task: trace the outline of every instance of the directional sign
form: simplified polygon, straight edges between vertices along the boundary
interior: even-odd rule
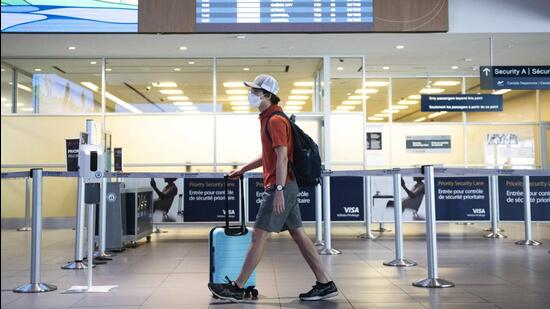
[[[481,89],[550,89],[550,66],[482,66],[480,69],[480,79]]]
[[[441,111],[458,112],[498,112],[503,110],[503,102],[502,95],[477,94],[455,95],[422,95],[421,100],[421,112],[437,112]]]

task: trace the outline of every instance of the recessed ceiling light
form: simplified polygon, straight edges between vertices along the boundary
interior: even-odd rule
[[[289,100],[307,100],[309,97],[310,96],[298,95],[290,95],[289,98]]]
[[[195,111],[197,110],[197,106],[180,106],[178,107],[180,110],[191,111]]]
[[[421,122],[427,119],[425,118],[427,117],[421,117],[416,119],[415,118],[414,122]]]
[[[386,81],[366,81],[364,84],[364,86],[369,87],[383,87],[388,85],[390,83]]]
[[[175,88],[177,87],[177,83],[173,82],[154,82],[151,84],[155,87],[170,88]]]
[[[459,68],[458,66],[452,66],[451,69],[455,70]]]
[[[248,99],[248,97],[246,96],[229,96],[229,100],[232,101],[247,101]]]
[[[196,63],[193,61],[189,61],[188,64],[193,65]]]
[[[40,72],[43,71],[39,68],[35,68],[34,71],[36,72]]]
[[[76,50],[76,47],[74,46],[70,46],[69,45],[68,50]]]
[[[290,105],[305,105],[306,102],[305,101],[295,100],[290,100],[285,102],[287,103],[285,104]]]
[[[429,117],[427,118],[432,119],[438,117],[442,115],[447,114],[447,111],[443,111],[439,112],[433,113],[427,116]]]
[[[398,104],[403,105],[414,105],[418,103],[418,101],[414,100],[403,100],[405,99],[398,101]]]
[[[402,45],[398,45],[397,44],[396,49],[404,49],[404,46]]]
[[[186,101],[190,99],[186,96],[168,96],[167,99],[171,101]]]
[[[353,110],[357,107],[355,106],[345,105],[345,106],[343,105],[339,105],[341,106],[337,106],[336,109],[337,110]]]
[[[237,35],[236,38],[239,39],[244,39],[247,37],[244,35]]]
[[[511,89],[502,89],[495,91],[491,94],[498,95],[499,95],[507,93],[511,91]]]
[[[181,51],[186,51],[188,48],[185,46],[180,46],[179,49]]]
[[[291,92],[291,94],[295,94],[299,95],[304,94],[312,94],[313,92],[313,90],[311,89],[292,89]]]
[[[295,81],[294,86],[299,87],[311,87],[315,84],[314,83],[313,81],[299,81],[301,82],[296,82]]]
[[[360,94],[374,94],[379,92],[379,90],[375,88],[365,88],[363,89],[357,89],[355,92],[355,93]]]
[[[99,89],[99,87],[91,82],[87,81],[85,82],[81,82],[82,85],[92,90],[97,92]]]
[[[107,68],[106,67],[105,71],[109,72],[113,70],[111,68]]]
[[[246,87],[243,82],[224,82],[223,85],[224,87],[229,88],[242,88]]]
[[[180,95],[184,93],[183,90],[177,89],[161,89],[160,92],[161,94],[170,95]]]
[[[464,58],[463,61],[466,62],[471,62],[472,60],[472,58]]]
[[[247,67],[246,67],[242,69],[245,71],[249,71],[251,69]]]
[[[407,97],[409,98],[407,99],[415,100],[419,100],[421,99],[421,95],[411,95]]]
[[[32,89],[29,87],[25,85],[18,83],[17,86],[17,88],[24,90],[28,92],[32,92]]]
[[[230,105],[235,106],[245,106],[249,105],[249,102],[247,101],[234,101],[230,102]]]
[[[391,68],[389,66],[385,66],[381,69],[385,70],[389,70]]]
[[[244,89],[231,89],[224,91],[227,93],[225,94],[234,95],[239,95],[248,94],[248,90]]]
[[[181,68],[175,68],[172,70],[177,71],[181,71]]]
[[[422,94],[437,94],[441,93],[445,91],[445,89],[439,88],[424,88],[420,90],[421,95]]]
[[[344,105],[358,105],[362,104],[362,101],[356,100],[346,100],[341,103]]]
[[[395,110],[402,110],[407,109],[410,107],[406,105],[392,105],[392,109]]]
[[[232,110],[250,110],[250,107],[248,106],[232,106]]]
[[[97,64],[97,62],[95,61],[91,61],[90,64],[93,65]]]
[[[382,113],[388,114],[392,113],[395,114],[400,112],[400,110],[391,110],[391,111],[387,109],[385,109],[381,111],[383,112]]]
[[[458,81],[454,81],[444,80],[442,81],[437,81],[432,85],[437,86],[455,86],[460,84],[462,82]]]
[[[23,108],[19,109],[22,111],[29,112],[31,112],[35,110],[32,108]]]
[[[1,68],[1,72],[5,72],[5,69],[3,68]]]
[[[374,114],[374,117],[389,117],[389,115],[387,114]]]
[[[381,117],[371,117],[373,116],[369,117],[368,116],[368,120],[375,121],[381,121],[385,119]]]
[[[303,106],[286,106],[285,108],[286,110],[295,111],[301,111],[303,108]]]
[[[363,99],[363,95],[352,95],[348,97],[348,99],[353,100],[361,100]],[[369,96],[364,96],[365,99],[369,99],[371,97]]]
[[[338,72],[339,71],[343,71],[345,69],[342,67],[337,67]]]

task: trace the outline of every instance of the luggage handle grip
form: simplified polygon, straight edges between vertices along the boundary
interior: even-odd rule
[[[240,218],[241,222],[240,229],[240,233],[236,233],[230,228],[229,219],[229,202],[228,185],[229,175],[225,173],[224,177],[225,197],[225,228],[226,234],[231,235],[243,235],[247,232],[245,224],[244,203],[244,175],[239,175],[240,185],[240,189],[239,193],[241,198],[240,203]]]

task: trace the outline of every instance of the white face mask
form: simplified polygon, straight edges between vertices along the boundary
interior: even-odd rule
[[[260,106],[261,102],[261,98],[257,95],[253,93],[250,93],[248,96],[248,100],[251,107],[257,108]]]

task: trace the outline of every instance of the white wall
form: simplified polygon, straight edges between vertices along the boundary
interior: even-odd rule
[[[516,33],[539,32],[550,32],[550,0],[449,0],[449,33]]]

